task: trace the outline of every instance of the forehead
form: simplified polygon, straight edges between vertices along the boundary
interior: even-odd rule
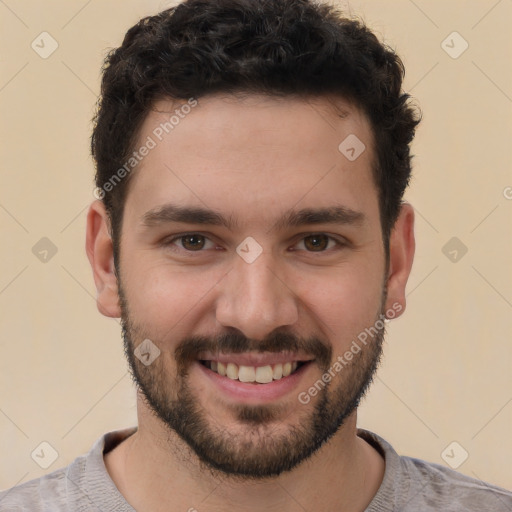
[[[267,215],[281,207],[288,209],[299,203],[301,207],[330,206],[335,202],[347,207],[360,210],[376,207],[377,194],[372,175],[374,153],[372,132],[368,121],[359,109],[344,100],[328,98],[284,98],[250,95],[246,96],[213,96],[199,99],[195,107],[193,102],[164,100],[156,102],[142,125],[137,146],[152,145],[151,149],[141,160],[134,173],[126,202],[127,211],[133,207],[141,214],[159,204],[168,202],[206,206],[231,213],[236,210],[253,216],[253,221],[262,221],[262,207]]]

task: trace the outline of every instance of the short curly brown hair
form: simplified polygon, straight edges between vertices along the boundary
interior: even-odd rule
[[[115,254],[118,253],[124,203],[131,174],[112,187],[104,186],[129,158],[134,149],[142,123],[157,99],[168,98],[185,101],[214,93],[251,93],[278,96],[297,95],[305,98],[332,95],[351,100],[369,119],[375,139],[376,157],[373,173],[378,190],[383,239],[387,250],[390,232],[398,216],[403,195],[411,174],[410,144],[420,117],[401,88],[405,68],[396,53],[385,45],[359,20],[346,18],[329,5],[306,0],[189,0],[153,16],[144,18],[127,31],[122,45],[108,54],[103,65],[101,90],[91,141],[91,150],[96,163],[96,183],[110,218]]]

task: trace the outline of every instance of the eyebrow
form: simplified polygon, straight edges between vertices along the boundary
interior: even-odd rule
[[[205,208],[181,206],[169,203],[150,210],[141,216],[142,226],[153,227],[172,222],[206,225],[223,226],[232,231],[238,224],[232,216],[226,217],[217,211]],[[360,225],[367,219],[363,213],[344,206],[333,206],[324,208],[307,208],[299,210],[291,210],[285,213],[273,226],[270,230],[277,230],[289,227],[298,227],[303,225],[322,224]]]

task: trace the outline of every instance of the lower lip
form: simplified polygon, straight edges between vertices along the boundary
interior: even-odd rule
[[[299,367],[295,372],[288,376],[265,384],[251,383],[246,383],[223,376],[209,369],[199,362],[195,362],[193,366],[197,367],[201,373],[226,395],[235,400],[256,403],[265,403],[274,401],[285,396],[294,390],[299,391],[307,388],[299,385],[303,381],[305,375],[309,370],[312,365],[311,362],[306,363]]]

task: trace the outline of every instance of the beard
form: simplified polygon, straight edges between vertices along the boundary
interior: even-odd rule
[[[381,359],[385,328],[378,329],[368,343],[353,358],[350,364],[346,366],[327,383],[323,381],[315,399],[307,406],[302,402],[289,413],[289,407],[282,404],[255,404],[225,405],[236,420],[236,429],[230,424],[222,424],[205,409],[189,384],[188,377],[191,364],[197,364],[199,354],[206,352],[220,353],[269,352],[302,352],[312,357],[323,374],[327,374],[334,364],[332,347],[328,341],[315,337],[302,338],[291,333],[276,330],[263,340],[257,341],[246,338],[240,331],[232,330],[227,333],[214,336],[195,336],[182,339],[176,347],[173,355],[167,348],[169,342],[153,340],[148,329],[133,321],[123,292],[119,282],[119,291],[122,314],[121,319],[125,353],[133,380],[149,408],[169,430],[169,448],[176,453],[176,433],[197,457],[201,468],[235,478],[258,480],[275,476],[293,469],[312,455],[333,436],[357,407],[369,388]],[[161,351],[161,355],[146,367],[135,355],[135,349],[144,339],[150,339]],[[383,318],[386,290],[384,289],[380,309],[374,321]],[[291,423],[286,421],[292,413],[299,416]]]

